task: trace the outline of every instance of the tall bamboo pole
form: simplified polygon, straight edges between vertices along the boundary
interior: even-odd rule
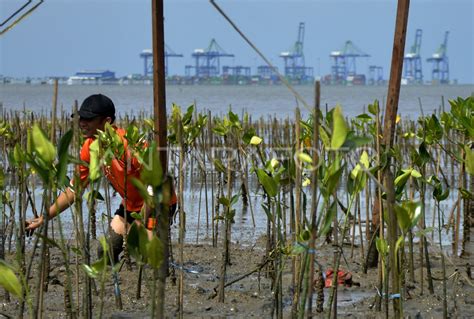
[[[167,125],[165,87],[164,50],[164,27],[163,0],[152,0],[152,26],[153,60],[153,79],[154,123],[154,138],[159,148],[161,165],[165,177],[167,174]],[[156,313],[158,318],[164,318],[165,296],[166,280],[168,269],[169,237],[168,238],[169,230],[168,210],[166,206],[165,210],[157,208],[158,224],[158,237],[162,243],[164,248],[164,261],[156,273],[158,281],[157,292],[157,304]]]
[[[401,82],[405,44],[409,10],[410,0],[399,0],[398,2],[392,58],[391,68],[384,122],[384,136],[383,141],[386,153],[393,145]],[[397,239],[397,221],[395,213],[393,209],[394,201],[394,196],[388,196],[387,204],[389,213],[388,228],[388,236],[390,248],[389,254],[390,258],[392,274],[391,278],[392,294],[400,293],[400,285],[395,247]],[[390,158],[388,158],[388,163],[383,172],[384,176],[385,185],[391,194],[394,189],[393,175],[390,170]],[[400,299],[393,299],[394,317],[400,317]]]

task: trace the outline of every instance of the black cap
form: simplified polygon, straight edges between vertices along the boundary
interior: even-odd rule
[[[110,98],[104,95],[100,94],[95,94],[86,98],[83,102],[78,112],[80,117],[86,119],[91,119],[100,116],[111,117],[114,121],[115,117],[115,108],[114,104]]]

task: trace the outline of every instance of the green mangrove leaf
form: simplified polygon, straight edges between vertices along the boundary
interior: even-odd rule
[[[189,125],[191,122],[195,107],[194,104],[191,104],[187,109],[187,110],[182,119],[182,122],[184,126]]]
[[[246,129],[246,130],[242,137],[242,141],[247,145],[251,144],[251,140],[253,136],[254,137],[256,133],[255,129],[253,127]]]
[[[300,242],[306,242],[310,240],[311,236],[311,232],[309,230],[305,229],[299,233],[298,238]]]
[[[267,204],[261,204],[262,207],[267,216],[267,217],[269,220],[273,220],[273,215],[270,210],[270,209]]]
[[[5,261],[0,259],[0,286],[20,299],[22,299],[22,290],[20,282],[18,278],[15,274],[12,267],[5,262]]]
[[[81,265],[83,269],[84,270],[88,277],[93,278],[97,278],[99,274],[99,273],[94,267],[84,264]]]
[[[141,224],[137,227],[139,242],[139,248],[140,254],[145,260],[149,257],[148,254],[148,241],[149,243],[148,235],[147,231],[143,224]]]
[[[404,244],[405,240],[405,239],[404,235],[402,235],[397,239],[395,247],[395,251],[398,252],[400,248],[402,248]]]
[[[0,167],[0,190],[3,190],[5,186],[5,176],[4,172],[3,167]]]
[[[13,154],[13,158],[15,162],[16,165],[20,165],[19,164],[24,162],[25,160],[25,154],[23,150],[20,145],[19,143],[15,144]]]
[[[127,245],[130,255],[138,261],[136,262],[140,262],[146,257],[142,255],[140,249],[140,232],[139,227],[137,223],[132,223],[129,232],[127,236]],[[144,228],[141,225],[140,228]]]
[[[35,123],[32,128],[31,134],[33,149],[37,154],[45,163],[49,168],[53,162],[56,157],[56,149],[46,136],[42,129]]]
[[[149,162],[144,164],[141,171],[140,178],[145,185],[150,185],[154,188],[162,184],[163,174],[160,158],[160,154],[157,147],[154,141],[147,149],[145,153],[146,158],[148,158]]]
[[[399,226],[403,233],[405,233],[409,230],[411,225],[411,221],[409,213],[405,208],[399,205],[395,204],[394,207],[395,212]]]
[[[43,167],[44,166],[37,163],[38,160],[41,161],[40,159],[34,160],[30,154],[27,156],[27,160],[28,162],[31,166],[34,171],[35,172],[39,175],[43,182],[43,183],[48,184],[50,180],[50,176],[49,172],[50,172],[48,169]]]
[[[431,160],[431,156],[427,149],[426,143],[424,141],[420,144],[419,149],[419,153],[421,161],[420,166],[423,166]]]
[[[403,173],[396,177],[395,182],[394,180],[394,185],[398,187],[403,187],[401,186],[405,185],[411,175],[412,169],[405,169],[407,170],[402,170]]]
[[[64,186],[68,184],[66,173],[67,175],[67,168],[69,156],[68,149],[73,137],[73,131],[69,130],[60,140],[58,146],[58,159],[57,172],[56,176],[59,187]]]
[[[238,127],[240,127],[241,126],[240,121],[238,115],[234,113],[231,111],[230,110],[228,114],[229,118],[229,119],[233,126]]]
[[[237,203],[240,196],[240,194],[235,194],[237,195],[232,196],[230,203],[230,206],[234,206]]]
[[[371,114],[376,115],[378,114],[380,110],[379,109],[379,103],[376,99],[373,104],[369,104],[368,106],[368,110]]]
[[[365,113],[363,113],[355,117],[358,119],[362,121],[363,122],[369,122],[373,120],[372,117],[371,117],[367,114]]]
[[[403,203],[403,205],[407,210],[409,214],[411,223],[410,228],[413,228],[416,224],[417,226],[418,221],[422,215],[422,203],[418,201],[417,202],[409,201],[408,201]]]
[[[465,162],[466,170],[470,175],[474,175],[474,150],[469,147],[468,145],[464,145],[464,149],[466,157],[465,158]]]
[[[93,271],[93,273],[98,274],[99,274],[105,271],[106,269],[108,257],[108,254],[104,253],[102,257],[91,265],[91,267]],[[94,276],[93,278],[95,278]]]
[[[373,138],[368,136],[357,136],[350,132],[347,136],[343,147],[347,147],[352,150],[356,148],[361,147],[370,143],[373,141]]]
[[[474,199],[474,194],[472,193],[468,190],[464,188],[460,188],[459,190],[463,199],[470,200]]]
[[[421,173],[414,169],[412,170],[411,171],[411,176],[415,178],[420,178],[422,177]]]
[[[152,238],[147,245],[147,249],[148,263],[151,266],[155,269],[158,269],[161,265],[164,259],[164,245],[159,239],[156,234],[153,234]]]
[[[133,125],[129,125],[126,131],[125,138],[129,143],[129,145],[133,145],[137,144],[140,138],[139,130],[137,126]]]
[[[217,171],[221,172],[222,173],[226,173],[226,169],[223,164],[221,160],[217,158],[213,160],[214,165]]]
[[[384,239],[377,237],[376,240],[376,247],[378,251],[382,256],[386,256],[388,254],[388,250],[389,248],[388,244],[385,239]]]
[[[142,220],[143,218],[141,214],[136,212],[133,212],[129,215],[136,220]]]
[[[328,233],[331,227],[331,225],[333,221],[336,216],[337,210],[337,204],[335,200],[330,206],[326,212],[322,228],[321,228],[319,233],[319,237],[324,236]]]
[[[280,164],[280,163],[276,158],[272,158],[270,161],[270,166],[272,170],[275,170]]]
[[[100,166],[99,150],[100,148],[98,140],[98,138],[91,143],[89,148],[90,150],[89,174],[89,178],[91,181],[95,181],[99,179],[101,177]]]
[[[292,245],[291,254],[294,255],[299,255],[304,253],[307,249],[308,248],[300,243],[297,242]]]
[[[346,125],[345,120],[342,114],[342,110],[340,106],[338,105],[335,109],[333,115],[333,129],[331,141],[331,149],[336,150],[338,150],[344,143],[345,142],[348,131],[348,129]]]
[[[153,198],[148,192],[147,188],[142,182],[142,181],[136,178],[132,177],[131,179],[130,177],[130,181],[137,190],[142,198],[144,199],[145,203],[149,206],[153,207]]]
[[[266,173],[264,169],[258,168],[256,174],[257,172],[257,176],[260,183],[264,188],[267,194],[271,197],[275,197],[278,193],[278,186],[274,179]]]
[[[322,141],[325,148],[329,148],[331,144],[330,143],[330,139],[328,134],[322,126],[320,126],[319,131],[319,136],[321,140]]]
[[[253,145],[257,145],[261,144],[262,140],[263,142],[262,138],[261,138],[257,136],[253,136],[250,140],[250,144]]]
[[[422,229],[420,230],[415,233],[415,236],[418,237],[426,236],[431,233],[433,232],[434,228],[432,227],[428,227],[424,229]]]
[[[304,152],[300,151],[298,151],[297,154],[297,158],[302,162],[312,164],[313,161],[310,155]]]
[[[229,207],[230,206],[230,202],[227,197],[223,196],[224,197],[220,197],[218,201],[219,201],[219,203],[226,207]]]
[[[334,171],[330,169],[330,170],[328,173],[330,174],[327,179],[327,191],[329,194],[333,194],[335,192],[338,185],[343,172],[343,167],[339,167],[338,169]]]
[[[307,186],[311,185],[311,180],[309,178],[305,177],[304,178],[302,182],[302,186],[304,187],[308,187]]]

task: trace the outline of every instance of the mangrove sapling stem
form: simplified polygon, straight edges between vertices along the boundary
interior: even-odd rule
[[[198,209],[197,225],[196,238],[196,244],[199,244],[199,235],[200,229],[201,211],[202,194],[203,184],[204,184],[203,179],[203,175],[202,173],[200,177],[201,179],[199,192]],[[191,186],[192,188],[192,185]]]
[[[0,203],[0,209],[1,213],[0,222],[0,259],[4,260],[5,258],[5,245],[6,223],[5,205],[3,199]],[[8,291],[4,289],[4,298],[5,302],[10,302],[10,295]],[[2,193],[0,195],[2,199],[5,198],[5,194],[3,190],[2,189]]]
[[[123,308],[121,293],[118,274],[118,270],[114,267],[112,267],[112,274],[114,285],[114,292],[115,304],[118,309],[122,310]],[[110,227],[112,219],[111,212],[111,208],[110,193],[109,186],[105,179],[101,179],[103,180],[103,187],[105,194],[105,200],[107,223],[107,228],[111,231]],[[113,249],[108,249],[108,255],[111,266],[114,264]],[[141,289],[141,273],[139,273],[137,288],[137,299],[139,299],[140,294],[139,290]],[[106,236],[107,244],[108,242],[109,247],[114,247],[110,236]],[[107,233],[104,228],[102,233],[106,234]],[[142,264],[139,265],[142,266]]]
[[[381,241],[384,241],[384,230],[382,198],[382,190],[380,186],[382,183],[382,173],[380,169],[377,172],[376,188],[377,192],[373,204],[372,218],[378,225],[379,237]],[[368,255],[369,257],[371,247],[374,251],[374,258],[378,256],[377,269],[378,267],[378,285],[380,290],[384,289],[384,283],[387,287],[388,281],[383,277],[386,276],[386,266],[381,255],[377,251],[376,247],[374,247],[377,234],[377,230],[374,230],[371,243],[368,249]],[[376,117],[376,159],[377,163],[380,163],[381,155],[380,134],[381,136],[380,117],[379,109],[377,106]],[[381,296],[376,296],[376,310],[381,312],[381,306],[382,300]],[[385,298],[386,313],[388,317],[388,300]],[[368,261],[365,266],[368,267]],[[376,211],[379,215],[377,217]]]
[[[141,299],[141,286],[143,271],[143,266],[141,263],[139,266],[138,273],[138,277],[136,293],[136,298],[137,300]]]
[[[224,232],[223,255],[220,274],[219,290],[218,295],[218,301],[222,303],[225,301],[225,284],[227,265],[231,264],[230,263],[229,248],[230,243],[231,221],[231,211],[232,193],[232,155],[229,148],[227,151],[227,157],[228,155],[227,164],[227,199],[230,204],[225,207],[224,216]]]
[[[409,230],[408,228],[408,234],[409,254],[408,260],[409,262],[409,278],[412,283],[416,282],[415,281],[414,259],[413,246],[413,232],[411,227]],[[410,180],[409,189],[409,198],[412,203],[414,200],[414,191],[415,193],[414,186],[414,182]]]
[[[420,254],[421,252],[421,258],[425,257],[426,269],[427,269],[428,289],[430,294],[434,294],[434,288],[432,275],[431,270],[431,266],[429,254],[428,249],[428,242],[426,237],[423,232],[421,235],[420,242],[422,241],[424,243],[420,244],[421,248]],[[420,218],[421,222],[421,226],[422,230],[425,230],[425,216],[426,196],[425,198],[426,190],[426,184],[422,183],[420,195],[420,199],[422,204],[422,217]],[[425,173],[425,167],[423,167],[421,171],[422,176],[426,176]],[[423,272],[421,269],[421,274],[423,278]]]
[[[301,175],[301,171],[300,162],[295,160],[295,236],[298,236],[300,232],[301,222],[301,181],[302,183]],[[298,313],[298,308],[301,288],[300,284],[300,276],[304,275],[300,272],[300,268],[303,272],[305,269],[302,264],[301,256],[297,255],[294,261],[295,266],[294,268],[295,272],[294,274],[296,286],[294,286],[292,309],[292,314],[295,315]],[[301,117],[299,108],[295,108],[295,139],[294,144],[295,152],[297,153],[301,151],[300,134],[300,123]],[[302,311],[304,312],[304,308]]]
[[[443,291],[443,319],[449,318],[448,317],[447,308],[447,293],[446,272],[446,268],[444,255],[442,243],[442,230],[444,222],[441,217],[440,203],[437,199],[436,202],[437,211],[438,219],[438,232],[439,246],[441,254],[442,277]]]
[[[214,201],[215,197],[214,196],[214,185],[215,187],[214,178],[214,174],[211,170],[211,223],[212,241],[213,247],[216,247],[215,242],[216,242],[214,229],[215,219],[215,214],[216,210],[215,209],[216,205]],[[213,147],[212,130],[212,116],[211,111],[208,111],[207,133],[208,135],[208,146],[206,154],[208,159],[211,164],[213,160],[213,158],[211,155],[211,150],[214,146]],[[206,201],[206,206],[207,204],[207,199]]]
[[[457,256],[458,254],[459,233],[460,231],[461,207],[459,204],[456,211],[456,216],[454,229],[453,236],[453,246],[452,244],[453,255]],[[465,174],[465,161],[466,155],[463,148],[461,150],[461,155],[462,161],[460,167],[459,178],[458,185],[459,189],[466,189]],[[467,212],[465,212],[469,210],[465,210],[464,215],[464,220],[468,220],[470,219]],[[464,223],[464,232],[466,232],[466,228],[470,228],[469,227],[468,223]],[[461,193],[459,190],[458,195],[458,202],[461,202]],[[465,145],[466,139],[464,136],[462,144]],[[463,199],[464,203],[468,199]],[[462,245],[464,249],[464,241]],[[474,178],[472,175],[471,178]]]
[[[73,310],[73,295],[72,290],[70,264],[69,262],[70,258],[69,254],[69,250],[66,245],[60,215],[57,216],[57,221],[60,238],[59,239],[59,246],[62,256],[64,260],[65,272],[65,281],[64,292],[65,304],[66,312],[69,318],[75,318],[76,316]],[[53,185],[53,192],[52,190],[53,198],[53,202],[56,202],[56,196],[57,190],[55,185]]]
[[[317,214],[318,204],[317,200],[318,194],[317,190],[318,182],[318,171],[317,166],[319,162],[319,125],[320,103],[320,81],[315,81],[315,101],[313,116],[313,134],[312,138],[313,142],[312,149],[312,159],[313,165],[311,187],[311,218],[310,216],[311,224],[310,223],[311,231],[311,237],[309,247],[311,251],[309,265],[310,265],[309,272],[309,286],[307,315],[311,317],[312,311],[313,296],[314,284],[313,286],[314,278],[315,250],[318,224],[317,226]],[[304,313],[304,307],[300,310]]]
[[[18,201],[19,207],[19,222],[18,233],[19,239],[17,242],[16,256],[20,269],[20,273],[25,273],[25,232],[26,210],[27,203],[25,199],[24,193],[26,182],[25,171],[26,167],[24,161],[19,164],[19,183],[18,188],[20,192],[19,195],[20,196]],[[25,285],[23,288],[23,296],[27,296],[29,289],[26,282],[28,277],[25,277]],[[24,307],[24,299],[22,299],[20,307],[20,317],[23,317]],[[31,312],[32,314],[35,312]]]
[[[204,151],[202,158],[202,167],[201,165],[202,170],[202,174],[204,186],[205,201],[206,219],[206,237],[208,236],[209,224],[209,213],[208,192],[208,185],[206,167],[206,140],[205,138],[204,133],[202,135],[201,133],[202,143]]]
[[[363,258],[365,256],[364,247],[364,234],[362,230],[361,207],[360,198],[360,193],[358,196],[358,205],[357,216],[359,229],[360,245],[361,249],[360,253],[360,257]]]
[[[176,120],[177,130],[177,139],[179,147],[179,183],[178,181],[179,189],[179,247],[178,256],[179,264],[183,266],[184,260],[184,251],[185,229],[185,222],[184,199],[184,186],[185,178],[184,174],[185,148],[183,134],[182,119],[180,114]],[[178,278],[178,317],[182,319],[184,315],[183,311],[184,303],[184,272],[180,270]]]
[[[355,210],[357,213],[358,214],[354,214],[354,219],[352,223],[352,227],[351,246],[351,253],[350,257],[352,261],[353,258],[355,241],[356,225],[357,220],[357,216],[360,215],[360,198],[358,193],[356,200],[355,206]]]
[[[338,280],[337,276],[339,267],[343,244],[344,239],[348,228],[348,223],[350,212],[352,208],[353,203],[356,197],[355,194],[351,194],[349,198],[349,204],[348,202],[347,212],[345,215],[343,225],[341,240],[341,244],[338,245],[337,230],[334,237],[335,256],[333,269],[333,273],[332,288],[329,297],[328,304],[328,308],[327,319],[337,318],[337,292]],[[337,212],[336,214],[335,220],[337,220]],[[333,228],[337,229],[336,224]],[[331,316],[331,312],[333,312],[333,316]]]
[[[302,268],[303,266],[302,275],[302,296],[300,299],[300,303],[298,313],[298,317],[299,319],[303,319],[305,316],[305,311],[307,298],[309,289],[311,289],[312,284],[309,280],[310,276],[309,274],[310,266],[309,268],[310,256],[310,255],[315,253],[311,252],[308,252],[308,251],[304,253],[303,263]]]
[[[391,281],[391,293],[396,294],[400,293],[400,268],[397,255],[396,244],[398,237],[398,226],[397,219],[394,208],[395,202],[395,192],[394,179],[392,173],[388,167],[384,172],[385,180],[385,186],[387,189],[387,202],[386,200],[388,215],[388,239],[390,247],[389,246],[390,271],[392,272]],[[401,298],[393,298],[393,306],[394,316],[397,318],[404,315],[401,311]]]
[[[48,270],[50,270],[45,267],[47,263],[45,258],[48,258],[47,251],[48,242],[46,240],[48,232],[48,223],[49,225],[48,216],[48,208],[46,204],[41,208],[43,209],[42,213],[44,220],[42,231],[42,249],[40,255],[40,261],[38,269],[39,274],[37,288],[37,299],[35,308],[34,313],[35,317],[39,316],[39,318],[43,318],[43,302],[45,289],[44,288],[46,280],[47,282]],[[45,189],[46,197],[45,203],[50,203],[50,195],[51,183],[48,183]]]

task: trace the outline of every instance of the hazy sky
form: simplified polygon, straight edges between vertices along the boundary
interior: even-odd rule
[[[143,62],[138,56],[142,50],[151,47],[151,0],[46,0],[39,8],[10,31],[0,37],[0,74],[19,77],[30,76],[69,76],[82,69],[108,69],[116,72],[117,76],[143,72]],[[346,40],[350,40],[372,57],[359,59],[357,63],[358,72],[368,74],[368,65],[379,65],[384,67],[384,77],[388,78],[392,47],[397,1],[391,0],[216,0],[240,28],[275,65],[282,69],[283,61],[278,56],[280,52],[289,50],[296,40],[299,21],[306,23],[304,50],[307,66],[313,66],[315,75],[329,74],[331,65],[330,52],[342,48]],[[229,53],[235,54],[235,58],[221,59],[221,65],[243,65],[252,67],[252,73],[256,73],[256,67],[264,63],[214,8],[207,0],[165,0],[165,41],[175,52],[184,54],[184,58],[170,58],[169,63],[169,74],[184,74],[184,65],[194,64],[191,54],[195,48],[206,48],[213,37]],[[416,28],[423,29],[422,49],[424,80],[431,80],[431,66],[426,60],[441,45],[446,30],[450,31],[448,53],[450,61],[451,79],[458,79],[460,83],[474,83],[474,0],[411,0],[406,51],[413,43]],[[1,0],[0,5],[0,16],[2,20],[27,0]]]

